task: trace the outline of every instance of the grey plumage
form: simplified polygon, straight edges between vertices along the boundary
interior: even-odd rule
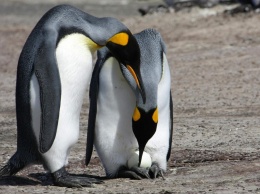
[[[60,171],[53,172],[50,167],[57,165],[45,158],[44,158],[53,145],[56,137],[57,139],[57,129],[61,114],[60,114],[62,91],[63,85],[61,82],[61,71],[58,65],[57,54],[56,52],[60,42],[72,34],[81,35],[86,38],[82,44],[86,47],[90,46],[85,41],[91,40],[91,44],[95,44],[97,48],[101,47],[106,45],[122,64],[132,66],[140,83],[140,90],[145,100],[145,93],[142,89],[142,81],[139,74],[140,56],[140,52],[139,47],[135,39],[126,26],[114,18],[98,18],[90,15],[70,5],[59,5],[48,11],[38,22],[25,43],[18,62],[17,74],[16,95],[17,135],[17,151],[0,171],[0,176],[8,176],[16,173],[27,165],[40,162],[49,170],[54,174],[56,184],[63,186],[88,186],[93,182],[100,182],[87,179],[80,179],[76,180],[76,177],[69,177],[64,169],[61,165]],[[31,99],[31,83],[34,75],[39,88],[40,108],[38,111],[40,116],[40,127],[39,138],[33,125],[33,117]],[[65,160],[59,163],[65,163],[66,157],[69,151],[64,148],[64,153],[59,153],[53,156],[48,155],[49,158],[57,158],[57,160]],[[113,42],[111,38],[120,33],[124,34],[123,41],[123,45],[117,42]],[[116,41],[122,41],[118,37]],[[85,84],[81,87],[85,89]],[[79,103],[73,101],[70,103]]]
[[[140,48],[141,62],[140,71],[143,79],[144,87],[146,94],[146,103],[143,103],[141,96],[137,91],[137,85],[127,68],[121,64],[120,66],[122,75],[116,73],[116,62],[112,64],[108,62],[113,55],[105,47],[98,52],[98,59],[93,72],[90,89],[90,104],[88,130],[86,160],[86,164],[89,163],[93,149],[94,144],[104,166],[108,177],[123,177],[140,178],[140,176],[148,177],[149,175],[144,171],[134,172],[127,168],[126,164],[133,150],[145,148],[147,152],[154,156],[153,166],[152,169],[158,169],[154,173],[155,178],[159,170],[162,175],[161,168],[165,170],[166,166],[166,162],[169,158],[171,153],[173,112],[171,95],[170,90],[170,74],[165,56],[166,48],[161,36],[155,29],[147,29],[135,35]],[[164,113],[159,113],[169,118],[161,118],[159,130],[157,133],[156,130],[157,123],[154,123],[152,117],[158,109]],[[131,121],[132,111],[136,106],[140,112],[141,117],[137,122]],[[127,82],[129,87],[122,88],[122,84],[116,82],[114,86],[108,82],[109,78],[121,82]],[[163,138],[159,147],[154,143],[152,138],[158,139],[161,133],[167,133],[162,135]],[[109,70],[111,75],[105,78],[100,75],[104,67]],[[110,85],[105,91],[100,90],[100,84]],[[159,152],[164,156],[157,161],[155,155]],[[160,100],[158,98],[159,86],[164,94],[160,94]],[[122,94],[127,99],[119,99]],[[134,93],[135,99],[133,104],[132,93]],[[145,146],[149,139],[150,144],[146,147]],[[124,75],[125,81],[120,78]],[[103,114],[102,110],[109,111]],[[111,120],[113,113],[116,116]],[[164,100],[165,95],[165,103],[159,102]],[[126,114],[130,118],[124,118]],[[110,100],[106,101],[107,96]],[[156,137],[154,135],[156,131]],[[115,102],[110,101],[115,100]]]

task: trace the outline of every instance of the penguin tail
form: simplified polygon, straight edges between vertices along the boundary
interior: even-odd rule
[[[20,154],[16,152],[7,163],[7,164],[3,166],[0,170],[0,177],[9,176],[14,175],[15,174],[26,166],[26,165],[20,158]]]

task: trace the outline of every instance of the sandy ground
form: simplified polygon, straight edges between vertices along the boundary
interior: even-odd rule
[[[53,186],[50,175],[45,172],[41,166],[31,166],[18,173],[16,177],[0,180],[0,193],[163,193],[260,193],[260,93],[260,35],[259,14],[252,14],[231,16],[220,13],[228,7],[216,7],[212,9],[203,9],[195,8],[175,13],[149,15],[144,17],[139,16],[136,10],[139,6],[144,5],[147,1],[134,2],[129,5],[129,1],[99,1],[99,6],[93,1],[86,3],[82,0],[76,0],[74,5],[96,16],[116,16],[135,33],[147,28],[156,28],[162,35],[168,47],[167,55],[171,68],[173,97],[174,101],[174,128],[172,154],[169,162],[165,181],[160,178],[153,180],[138,180],[123,179],[105,180],[104,184],[96,185],[92,188],[62,188]],[[38,4],[31,0],[21,2],[13,0],[7,2],[2,0],[0,4],[0,140],[0,166],[4,164],[16,150],[15,87],[17,61],[22,47],[27,37],[35,24],[45,12],[55,4],[65,2],[60,0],[49,0],[42,4]],[[88,103],[88,99],[86,98],[82,112],[80,139],[71,151],[68,172],[82,174],[89,174],[104,177],[104,171],[95,152],[89,167],[84,167],[84,160]]]

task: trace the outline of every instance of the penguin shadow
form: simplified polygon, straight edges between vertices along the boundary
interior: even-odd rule
[[[38,185],[45,186],[49,186],[54,185],[53,179],[50,173],[31,173],[26,177],[20,176],[16,176],[18,175],[12,176],[0,177],[0,186],[34,186]],[[103,181],[108,179],[104,176],[102,177],[93,175],[83,174],[70,174],[71,176],[80,177],[85,177],[97,179],[101,180]]]
[[[75,174],[69,173],[70,176],[80,177],[87,178],[91,178],[100,180],[104,181],[102,180],[106,180],[109,179],[105,176],[100,176],[85,174]]]
[[[41,186],[53,185],[53,179],[50,173],[32,173],[30,174],[25,176],[21,175],[6,176],[0,177],[0,186],[30,186],[43,185]]]
[[[34,186],[42,184],[40,181],[36,180],[34,180],[28,177],[16,176],[8,176],[4,177],[0,177],[0,186]]]

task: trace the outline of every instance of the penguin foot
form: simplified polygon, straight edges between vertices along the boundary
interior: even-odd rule
[[[142,176],[142,177],[150,179],[149,170],[148,168],[137,167],[135,166],[130,169],[131,170],[136,173]]]
[[[0,169],[0,177],[7,176],[11,176],[12,172],[11,174],[11,168],[9,164],[8,164],[4,166]]]
[[[103,181],[93,178],[85,177],[75,176],[69,175],[67,171],[66,171],[64,167],[63,167],[57,171],[53,173],[54,181],[55,185],[63,187],[93,187],[92,183],[96,184],[100,184],[104,182]]]
[[[118,172],[117,177],[120,178],[128,178],[140,180],[143,178],[147,178],[150,179],[149,170],[148,168],[134,167],[130,168],[132,169],[125,168],[127,167],[122,167]]]
[[[13,163],[8,162],[7,164],[0,169],[0,177],[6,176],[10,176],[15,174],[24,167],[22,165],[18,165],[18,166],[11,164]]]
[[[151,168],[150,166],[149,171],[150,177],[151,175],[153,179],[154,177],[154,179],[158,177],[156,176],[160,176],[164,179],[162,180],[165,180],[165,178],[163,174],[164,173],[163,169],[160,168],[157,162],[153,162]]]
[[[225,14],[235,15],[241,13],[247,13],[252,11],[253,9],[253,8],[250,4],[247,4],[243,5],[239,5],[239,6],[234,8],[234,9],[224,11]]]

